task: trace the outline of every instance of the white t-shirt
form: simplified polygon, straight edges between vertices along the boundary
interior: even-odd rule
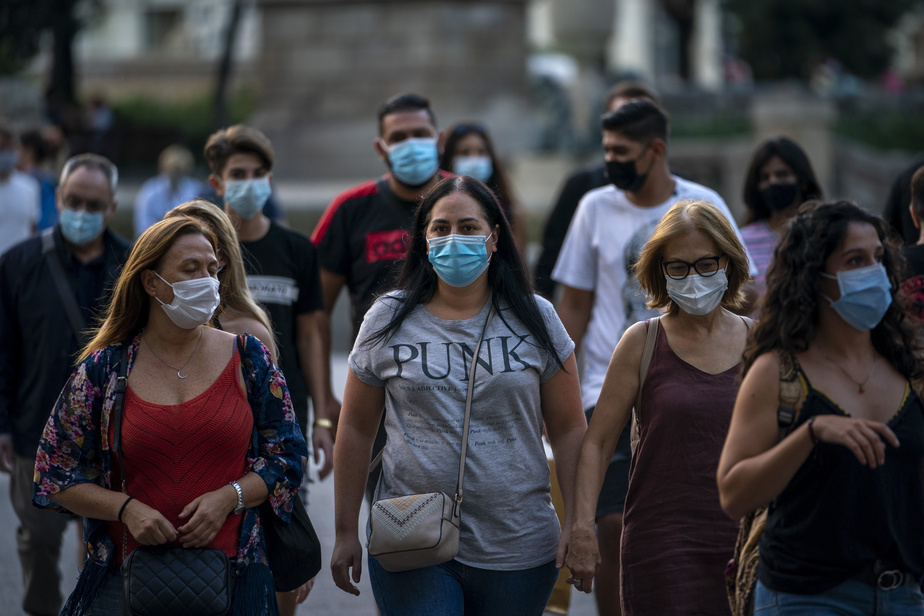
[[[741,240],[740,232],[725,202],[715,191],[672,175],[676,185],[674,194],[664,203],[651,207],[639,207],[628,200],[624,192],[611,184],[591,191],[582,198],[569,228],[552,276],[555,281],[577,289],[595,292],[591,315],[583,341],[583,367],[581,374],[582,399],[585,410],[596,405],[611,356],[624,331],[634,323],[658,314],[644,307],[648,297],[642,294],[636,278],[628,275],[628,269],[636,263],[642,249],[662,217],[675,203],[691,199],[709,202],[719,208],[726,216]],[[751,262],[752,276],[757,274]]]
[[[0,181],[0,255],[12,246],[30,237],[37,226],[41,211],[40,206],[41,191],[39,183],[29,175],[14,170],[6,182]]]
[[[487,329],[477,360],[465,471],[458,561],[474,567],[501,570],[519,570],[538,566],[555,559],[561,528],[550,498],[549,468],[543,443],[540,387],[561,369],[556,360],[536,343],[535,339],[510,310],[502,307]],[[352,371],[364,383],[385,389],[387,443],[384,449],[378,499],[434,491],[454,494],[458,477],[462,430],[471,358],[490,308],[490,302],[471,320],[442,320],[419,304],[388,339],[367,344],[369,337],[388,323],[397,304],[394,293],[379,298],[367,312],[348,362]],[[575,347],[549,301],[535,297],[558,358],[563,362]]]

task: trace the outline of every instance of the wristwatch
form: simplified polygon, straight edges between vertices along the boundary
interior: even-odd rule
[[[237,481],[232,481],[228,484],[234,488],[237,494],[237,505],[233,512],[235,514],[239,514],[243,512],[245,508],[244,503],[243,491],[240,485]]]
[[[319,427],[331,430],[333,429],[333,422],[331,419],[323,418],[319,418],[314,420],[313,425],[315,427]]]

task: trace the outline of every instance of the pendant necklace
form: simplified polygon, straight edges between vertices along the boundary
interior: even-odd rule
[[[833,364],[846,376],[854,383],[858,386],[858,393],[863,394],[865,391],[864,386],[869,380],[873,374],[879,357],[874,353],[874,357],[871,369],[865,379],[858,381],[851,376],[844,368],[828,355],[820,345],[818,345],[816,341],[816,346],[825,358]]]
[[[148,341],[144,337],[143,339],[148,348],[154,356],[156,358],[167,367],[177,371],[177,377],[180,379],[185,379],[188,377],[181,374],[182,370],[188,365],[197,351],[201,342],[202,334],[202,330],[200,327],[200,334],[195,347],[186,362],[178,369],[172,366],[162,359],[153,349]]]

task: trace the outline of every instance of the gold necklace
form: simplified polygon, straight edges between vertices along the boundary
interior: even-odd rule
[[[838,368],[846,376],[854,383],[858,386],[858,393],[863,394],[865,391],[864,386],[869,380],[873,374],[877,363],[878,357],[874,351],[874,357],[871,369],[865,379],[858,381],[851,376],[849,372],[845,369],[826,353],[822,347],[816,343],[817,347],[824,357]]]
[[[185,379],[189,376],[183,376],[181,373],[184,368],[188,365],[197,351],[201,342],[202,336],[202,330],[200,327],[200,334],[195,347],[186,362],[178,369],[172,366],[162,359],[153,349],[149,342],[144,337],[143,339],[148,348],[154,356],[156,358],[167,367],[177,371],[177,377],[181,379]]]

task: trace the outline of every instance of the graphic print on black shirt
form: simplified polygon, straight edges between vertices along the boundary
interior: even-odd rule
[[[307,237],[271,222],[269,230],[263,238],[253,242],[241,242],[248,287],[254,297],[269,313],[278,348],[278,364],[284,373],[298,421],[303,430],[306,429],[308,388],[303,376],[297,352],[296,338],[297,334],[296,324],[297,316],[324,309],[317,262],[317,250]]]

